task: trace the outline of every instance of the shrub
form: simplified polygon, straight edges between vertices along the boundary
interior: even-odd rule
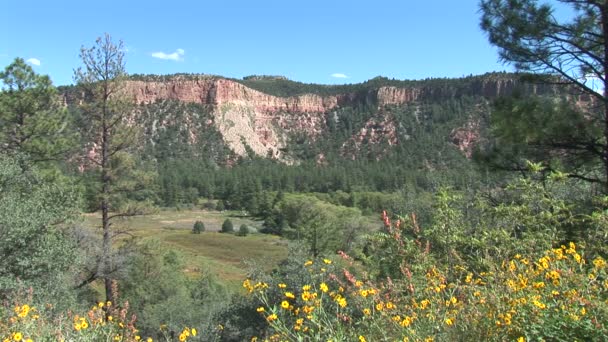
[[[200,233],[205,231],[205,227],[203,222],[198,220],[194,223],[192,231],[195,234],[200,234]]]
[[[239,236],[247,236],[249,234],[249,230],[247,226],[244,224],[242,224],[239,228],[239,229],[236,235]]]
[[[223,223],[221,228],[221,232],[224,233],[230,233],[234,232],[234,228],[233,224],[230,219],[226,219]]]
[[[223,201],[221,200],[217,201],[217,202],[215,206],[215,210],[220,211],[226,210],[225,209],[225,205]]]

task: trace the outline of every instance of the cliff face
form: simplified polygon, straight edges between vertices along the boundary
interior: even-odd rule
[[[325,131],[328,112],[336,108],[370,103],[380,109],[386,106],[398,106],[425,99],[452,97],[465,94],[471,94],[492,98],[510,93],[518,85],[515,79],[504,79],[488,80],[482,78],[469,83],[465,88],[437,86],[383,86],[363,91],[324,96],[313,94],[285,97],[274,96],[248,87],[236,81],[215,77],[205,77],[193,78],[176,76],[164,81],[128,81],[125,87],[126,94],[138,104],[144,105],[166,100],[200,104],[212,107],[212,123],[222,134],[224,140],[233,151],[240,155],[245,155],[247,151],[245,144],[257,155],[282,159],[282,150],[286,145],[289,134],[300,133],[314,139]],[[385,117],[378,117],[371,120],[344,145],[354,147],[366,143],[375,144],[386,142],[390,145],[398,143],[395,133],[395,123]],[[343,150],[343,153],[350,154],[355,152]],[[464,139],[473,143],[474,139]],[[468,154],[468,148],[462,151]]]

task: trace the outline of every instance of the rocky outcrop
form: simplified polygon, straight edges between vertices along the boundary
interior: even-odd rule
[[[358,152],[363,145],[370,146],[384,144],[391,146],[398,144],[396,125],[394,117],[388,113],[381,112],[375,117],[370,119],[365,123],[364,127],[360,129],[358,133],[342,144],[341,153],[343,156],[347,156],[352,159],[356,159]],[[378,160],[383,156],[379,154],[372,157]]]
[[[480,137],[480,124],[479,120],[475,120],[471,118],[464,126],[453,129],[450,135],[450,138],[452,142],[467,158],[471,158],[476,145],[479,141]]]
[[[479,95],[489,98],[510,94],[519,84],[515,78],[501,77],[491,78],[477,77],[465,81],[435,80],[430,83],[419,82],[418,85],[400,87],[390,86],[383,86],[362,91],[325,96],[310,94],[286,97],[274,96],[248,87],[236,81],[215,76],[183,76],[177,75],[161,79],[139,80],[130,80],[125,83],[124,92],[138,104],[143,105],[169,100],[206,105],[212,108],[212,124],[216,126],[231,149],[240,155],[245,155],[249,149],[260,156],[282,159],[282,151],[286,144],[291,133],[302,133],[313,139],[323,133],[326,128],[327,115],[335,108],[362,104],[376,106],[381,113],[387,106],[401,105],[417,101],[465,95]],[[386,115],[380,114],[366,124],[358,133],[345,143],[344,153],[351,154],[345,150],[367,144],[378,144],[383,141],[389,145],[398,143],[395,132],[395,122]],[[470,156],[472,146],[477,138],[474,126],[456,129],[452,133],[451,138],[464,153]],[[197,137],[192,135],[191,140],[196,141]],[[532,92],[539,91],[533,87]]]

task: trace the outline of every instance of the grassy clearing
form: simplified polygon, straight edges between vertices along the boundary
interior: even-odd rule
[[[210,272],[226,283],[230,288],[235,289],[240,288],[240,283],[246,276],[247,264],[252,263],[264,265],[269,269],[275,266],[287,256],[287,242],[275,236],[260,234],[251,234],[245,237],[239,237],[232,234],[226,234],[218,233],[225,219],[230,218],[237,230],[242,223],[254,228],[259,228],[261,223],[239,215],[241,213],[194,210],[176,211],[172,210],[162,210],[154,214],[139,217],[135,217],[116,223],[122,229],[126,229],[140,239],[158,239],[168,248],[175,249],[184,255],[187,266],[185,271],[194,278],[205,272]],[[99,226],[100,218],[99,214],[86,214],[83,221],[87,227],[95,228]],[[202,221],[205,225],[206,231],[201,234],[191,234],[193,223],[198,220]]]

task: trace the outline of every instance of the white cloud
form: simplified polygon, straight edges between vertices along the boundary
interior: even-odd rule
[[[348,78],[348,76],[342,73],[334,73],[330,75],[332,76],[330,77],[339,78]]]
[[[183,60],[183,55],[184,57],[185,51],[182,49],[178,49],[174,52],[169,54],[162,52],[155,52],[151,54],[151,56],[157,58],[165,60],[170,60],[179,61]]]
[[[26,62],[36,66],[40,66],[41,65],[41,61],[39,59],[35,58],[30,58],[26,60]]]

